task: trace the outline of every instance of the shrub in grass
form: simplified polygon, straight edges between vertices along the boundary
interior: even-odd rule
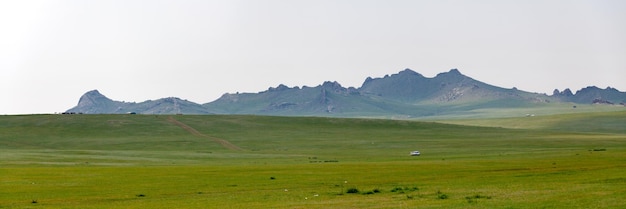
[[[492,197],[483,195],[477,194],[476,195],[470,196],[466,196],[465,199],[466,199],[468,203],[473,203],[477,202],[478,199],[492,199],[490,198]]]
[[[396,187],[392,189],[391,192],[405,193],[404,192],[404,191],[402,187]]]
[[[437,191],[437,198],[440,199],[448,199],[448,195],[443,193],[439,191]]]
[[[475,194],[474,198],[479,199],[483,198],[486,199],[491,199],[491,196],[476,195]]]
[[[380,193],[381,192],[380,189],[376,188],[377,189],[374,189],[370,191],[363,192],[362,194],[369,195],[377,193]]]
[[[346,192],[346,193],[350,193],[348,194],[353,193],[351,194],[359,193],[359,190],[356,188],[348,188]]]
[[[420,189],[417,187],[411,187],[413,188],[407,187],[396,187],[392,189],[391,192],[405,193],[406,192],[417,191]]]

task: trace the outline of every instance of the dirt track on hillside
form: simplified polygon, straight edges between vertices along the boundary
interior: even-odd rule
[[[209,139],[217,143],[218,143],[224,147],[231,150],[236,150],[240,151],[245,150],[233,144],[226,140],[219,138],[206,135],[201,133],[192,127],[188,125],[177,120],[171,116],[169,117],[168,117],[167,121],[180,127],[192,134],[192,135]]]

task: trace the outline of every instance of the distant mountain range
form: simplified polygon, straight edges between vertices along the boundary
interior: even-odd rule
[[[245,114],[268,115],[299,116],[375,117],[383,116],[423,117],[450,114],[488,108],[508,108],[542,106],[550,103],[607,104],[626,104],[626,93],[613,88],[601,89],[592,85],[572,93],[568,88],[562,91],[556,90],[550,95],[526,92],[515,88],[507,89],[483,83],[462,74],[456,69],[441,73],[430,79],[408,68],[398,73],[380,78],[367,78],[360,88],[344,87],[336,82],[326,82],[314,87],[288,87],[282,84],[257,93],[226,93],[213,102],[199,104],[173,97],[135,103],[114,101],[101,94],[96,90],[90,91],[81,96],[78,105],[66,111],[67,113],[108,114],[135,113],[142,114]]]

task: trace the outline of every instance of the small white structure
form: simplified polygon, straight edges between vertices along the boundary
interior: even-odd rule
[[[418,151],[412,151],[411,153],[410,151],[410,156],[420,156],[421,153]]]

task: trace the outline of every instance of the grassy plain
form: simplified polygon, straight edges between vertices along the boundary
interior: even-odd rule
[[[299,117],[158,115],[48,115],[0,116],[0,208],[622,208],[626,207],[626,156],[626,111],[608,113],[598,112],[517,118],[445,121],[458,124],[394,120]],[[407,154],[413,150],[420,150],[423,156],[411,157]]]

